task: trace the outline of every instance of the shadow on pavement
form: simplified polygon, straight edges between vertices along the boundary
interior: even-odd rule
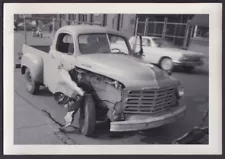
[[[204,75],[208,76],[209,74],[210,73],[206,70],[199,68],[197,68],[190,72],[185,71],[183,68],[177,68],[179,67],[175,68],[174,68],[173,72],[176,73],[193,74],[191,75]]]
[[[96,124],[96,131],[94,136],[92,137],[95,138],[102,140],[116,139],[123,138],[123,139],[126,138],[130,137],[136,134],[136,132],[111,132],[109,131],[110,127],[110,123],[108,122],[106,123],[100,123]]]
[[[172,140],[167,137],[170,132],[169,127],[167,127],[172,124],[166,125],[165,125],[161,127],[145,130],[137,132],[140,136],[141,136],[143,137],[139,140],[143,143],[146,144],[171,144],[172,142]]]

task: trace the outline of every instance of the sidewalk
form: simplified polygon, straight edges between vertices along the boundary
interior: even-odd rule
[[[59,126],[57,125],[46,116],[40,111],[33,107],[26,101],[15,92],[14,93],[14,144],[63,144],[59,137],[58,137],[54,134],[54,130],[56,130]]]

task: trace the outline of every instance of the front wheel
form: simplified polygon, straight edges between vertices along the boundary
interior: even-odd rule
[[[28,68],[26,68],[25,73],[25,82],[28,92],[32,94],[36,94],[38,92],[40,85],[37,84],[33,79],[31,75],[30,69]]]
[[[159,64],[161,69],[162,69],[168,72],[172,72],[173,66],[173,61],[169,58],[165,58],[161,59]]]
[[[94,134],[96,122],[96,113],[94,101],[91,95],[89,94],[85,94],[83,98],[83,103],[80,109],[80,111],[79,124],[81,133],[86,136],[92,136]]]

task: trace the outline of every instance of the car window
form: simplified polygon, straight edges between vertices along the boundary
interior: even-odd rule
[[[151,46],[151,42],[150,39],[146,38],[143,38],[142,36],[142,46]],[[137,36],[136,45],[140,45],[140,38],[138,37]],[[135,38],[132,38],[131,41],[132,46],[135,42]]]
[[[142,45],[145,46],[151,46],[151,42],[150,39],[144,38],[142,38]]]
[[[170,41],[166,39],[160,38],[154,38],[152,39],[157,46],[158,47],[174,47],[173,43]]]
[[[56,46],[56,50],[62,53],[68,54],[69,55],[73,55],[74,53],[74,43],[72,35],[66,33],[63,33],[59,34]]]

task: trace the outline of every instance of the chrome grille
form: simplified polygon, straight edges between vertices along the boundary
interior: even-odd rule
[[[175,88],[168,88],[159,89],[139,90],[135,90],[129,91],[127,95],[126,100],[125,106],[124,113],[148,113],[150,114],[157,113],[170,108],[176,104],[176,101]]]

